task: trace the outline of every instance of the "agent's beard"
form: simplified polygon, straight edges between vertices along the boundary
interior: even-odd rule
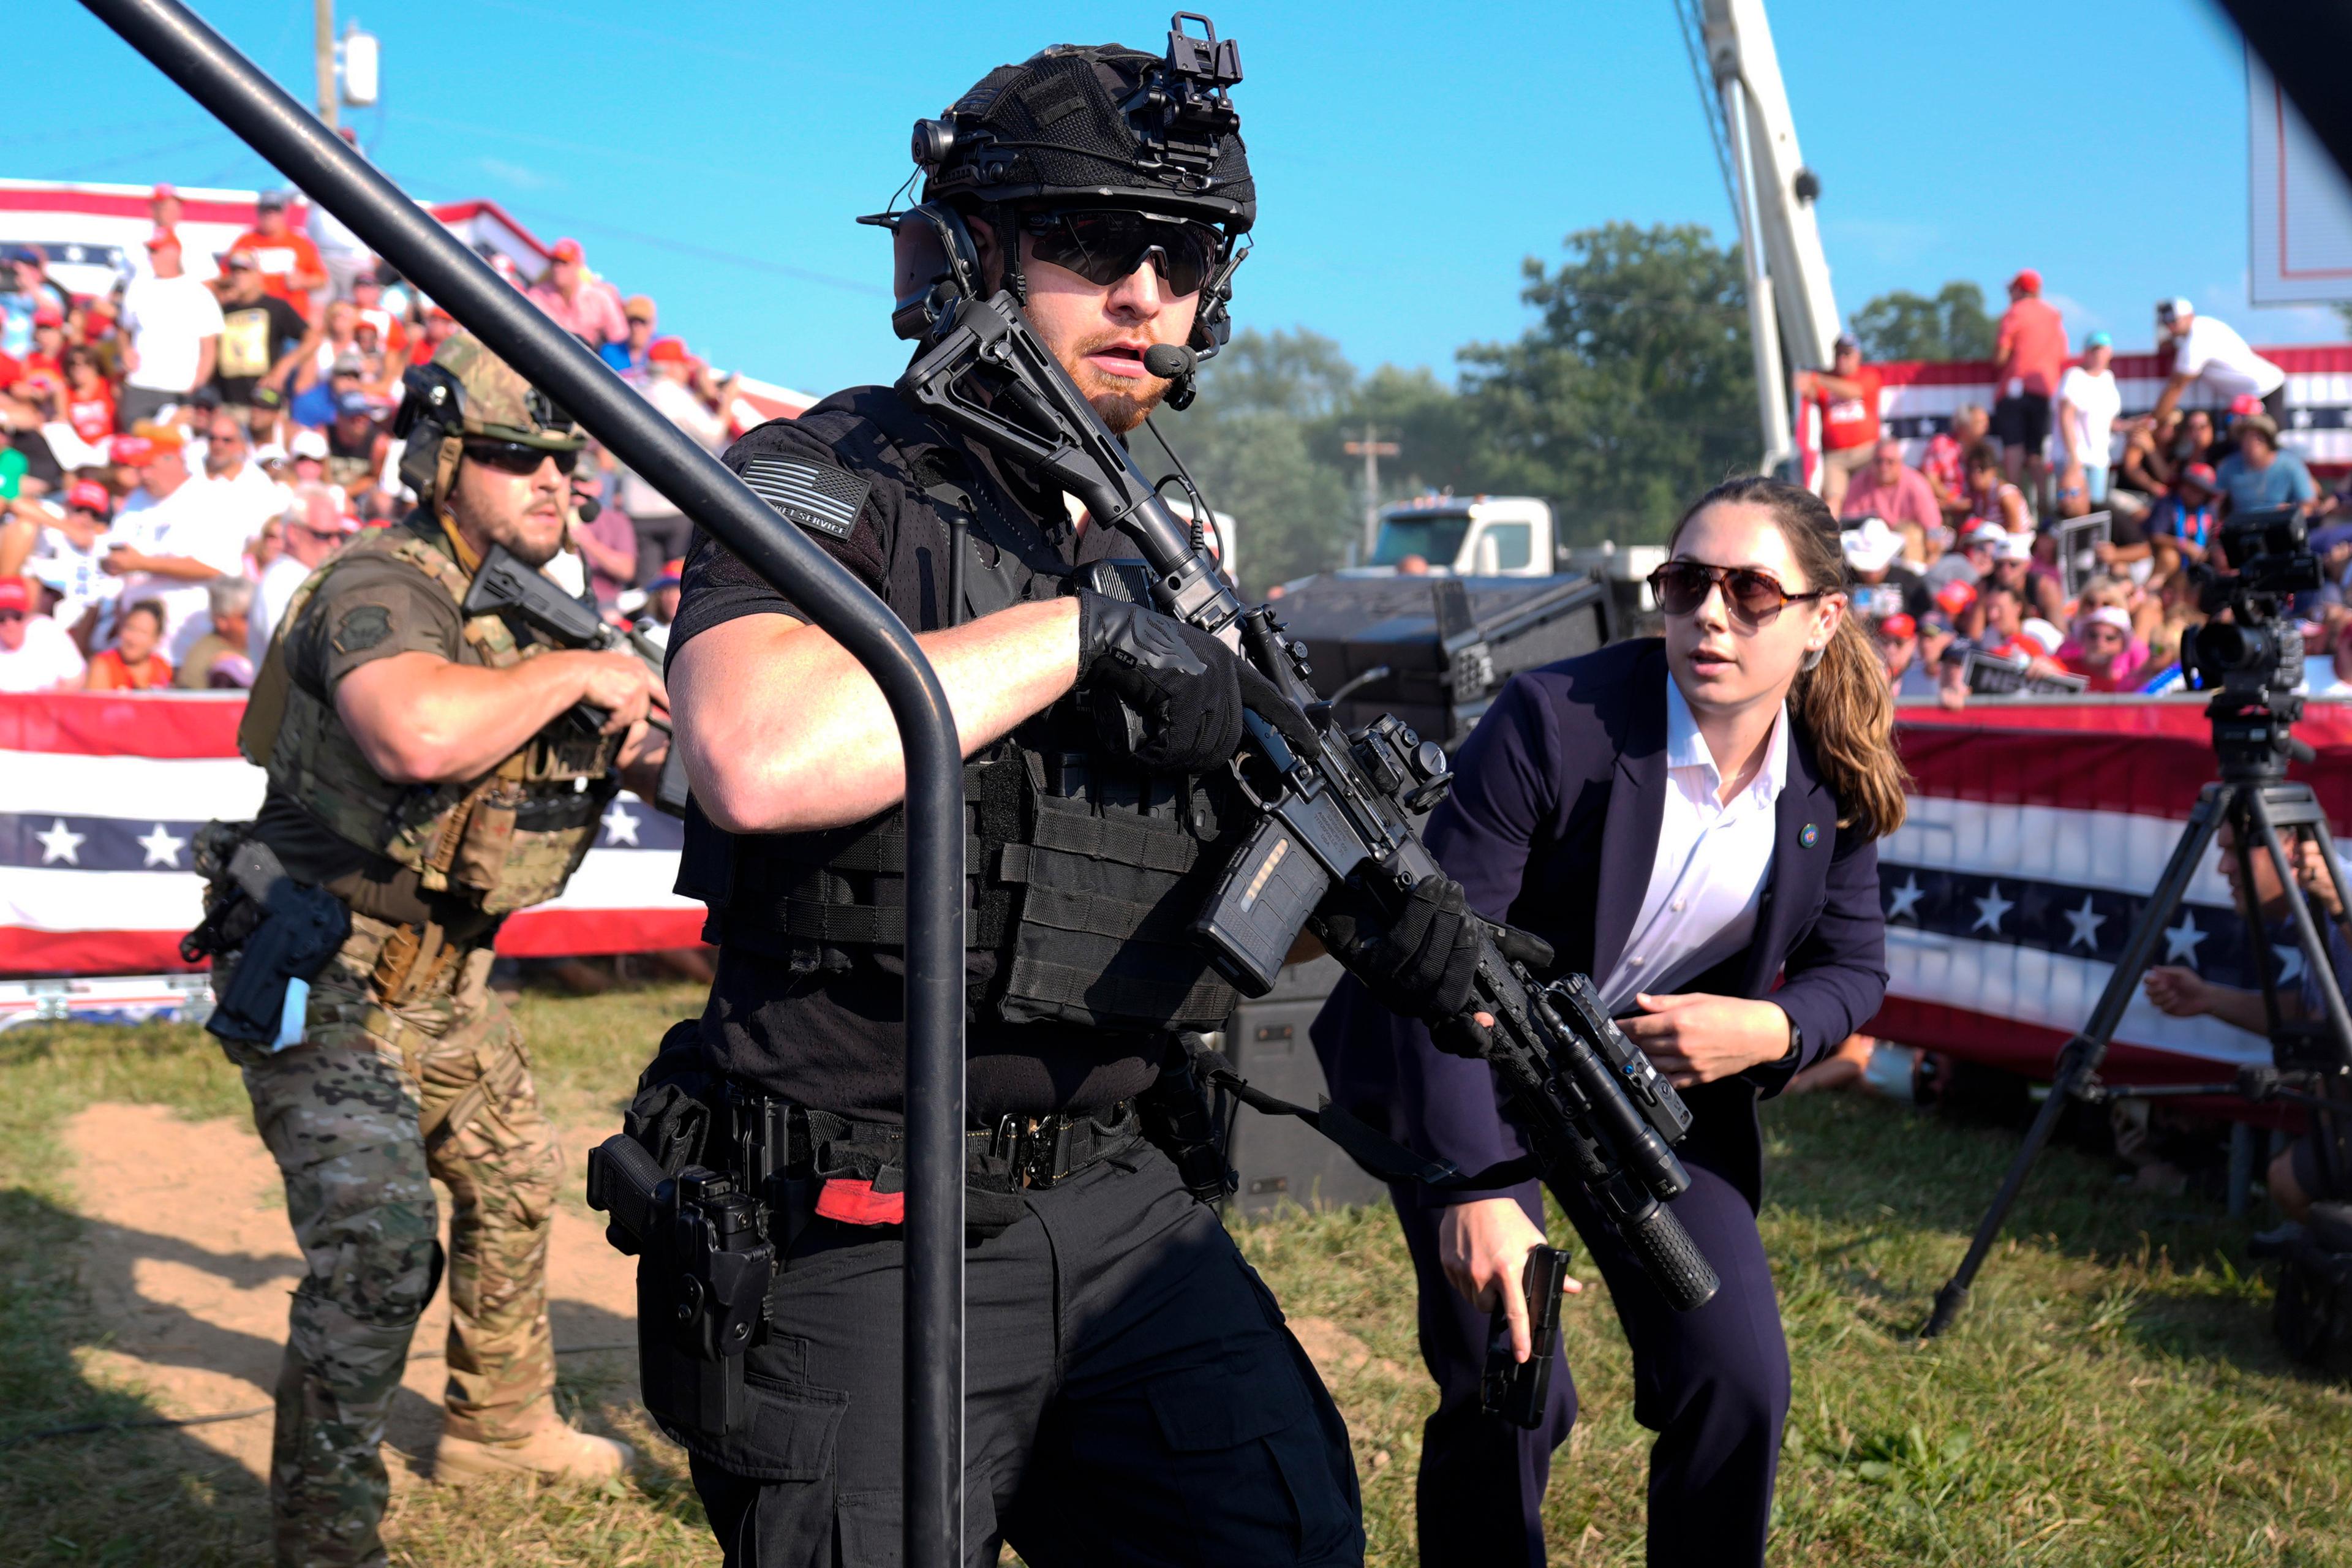
[[[1126,334],[1114,331],[1094,334],[1055,355],[1104,424],[1116,434],[1125,435],[1140,426],[1165,398],[1171,383],[1148,375],[1137,378],[1110,376],[1097,370],[1087,356],[1118,341]]]

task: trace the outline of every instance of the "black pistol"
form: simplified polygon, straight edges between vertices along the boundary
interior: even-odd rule
[[[1528,1255],[1522,1280],[1529,1314],[1530,1354],[1523,1363],[1514,1357],[1507,1311],[1498,1304],[1491,1319],[1489,1345],[1481,1386],[1481,1414],[1507,1420],[1522,1428],[1534,1429],[1542,1424],[1559,1342],[1563,1288],[1570,1257],[1566,1250],[1538,1244]]]

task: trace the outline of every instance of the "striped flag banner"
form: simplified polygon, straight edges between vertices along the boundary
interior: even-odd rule
[[[236,754],[234,734],[245,708],[241,694],[0,694],[0,976],[156,974],[188,969],[176,950],[180,936],[201,919],[201,884],[191,867],[193,837],[207,819],[249,820],[263,800],[264,775]],[[499,932],[498,950],[511,956],[543,957],[656,951],[698,942],[704,907],[672,893],[682,840],[682,825],[625,794],[608,808],[596,843],[560,899],[509,918]]]
[[[2201,697],[1980,704],[1958,713],[1905,706],[1898,713],[1898,743],[1915,781],[1906,826],[1880,844],[1881,898],[1887,915],[1888,998],[1868,1033],[2045,1077],[2060,1046],[2084,1024],[2216,764]],[[2214,1067],[2269,1060],[2265,1040],[2208,1018],[2171,1019],[2137,994],[2117,1029],[2107,1076],[2120,1081],[2208,1081]],[[2189,967],[2219,984],[2254,988],[2257,960],[2290,984],[2301,975],[2302,956],[2294,948],[2252,950],[2210,851],[2156,949],[2155,962]],[[2315,700],[2297,731],[2319,754],[2290,773],[2312,784],[2337,835],[2352,821],[2352,705]]]

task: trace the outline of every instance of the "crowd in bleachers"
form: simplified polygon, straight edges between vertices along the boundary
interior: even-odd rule
[[[1838,340],[1832,369],[1800,378],[1800,392],[1816,402],[1823,437],[1822,493],[1842,520],[1856,609],[1873,628],[1895,694],[1964,706],[1972,690],[2158,691],[2179,684],[2182,639],[2207,616],[2198,590],[2200,567],[2226,568],[2221,528],[2230,515],[2291,505],[2309,521],[2327,580],[2292,605],[2310,650],[2306,690],[2352,697],[2352,521],[2351,498],[2326,492],[2279,432],[2284,374],[2184,299],[2161,302],[2156,322],[2170,367],[2155,409],[2126,420],[2114,377],[2110,335],[2094,331],[2073,356],[2056,310],[2041,300],[2041,278],[2029,268],[2013,279],[1998,340],[1994,406],[1962,405],[1929,441],[1917,468],[1881,427],[1879,379],[1850,337]],[[2180,405],[2193,388],[2228,411]]]
[[[105,294],[76,295],[52,278],[42,248],[18,245],[0,255],[0,690],[205,689],[249,686],[281,614],[301,580],[362,529],[392,522],[414,502],[400,479],[394,421],[405,370],[427,360],[457,327],[450,316],[320,215],[311,216],[329,245],[296,225],[293,193],[265,193],[252,226],[195,269],[184,246],[178,195],[157,185],[143,254]],[[492,255],[498,268],[671,418],[715,451],[730,435],[735,381],[719,378],[677,338],[657,335],[657,307],[592,273],[577,240],[558,240],[535,278]],[[573,549],[558,559],[609,615],[664,628],[689,528],[672,506],[593,447],[574,474]]]

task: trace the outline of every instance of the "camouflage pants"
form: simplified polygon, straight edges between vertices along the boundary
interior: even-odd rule
[[[279,1378],[270,1489],[280,1568],[336,1568],[384,1562],[378,1529],[389,1489],[380,1447],[390,1402],[400,1386],[414,1328],[432,1295],[439,1262],[433,1176],[452,1194],[446,1431],[479,1441],[522,1436],[548,1418],[554,1364],[545,1303],[545,1264],[562,1155],[536,1097],[517,1026],[486,984],[492,954],[485,948],[452,960],[441,978],[393,1003],[379,995],[372,976],[390,927],[355,915],[351,940],[312,983],[303,1042],[277,1054],[235,1046],[259,1131],[283,1173],[289,1217],[308,1268],[292,1298],[289,1342]]]

